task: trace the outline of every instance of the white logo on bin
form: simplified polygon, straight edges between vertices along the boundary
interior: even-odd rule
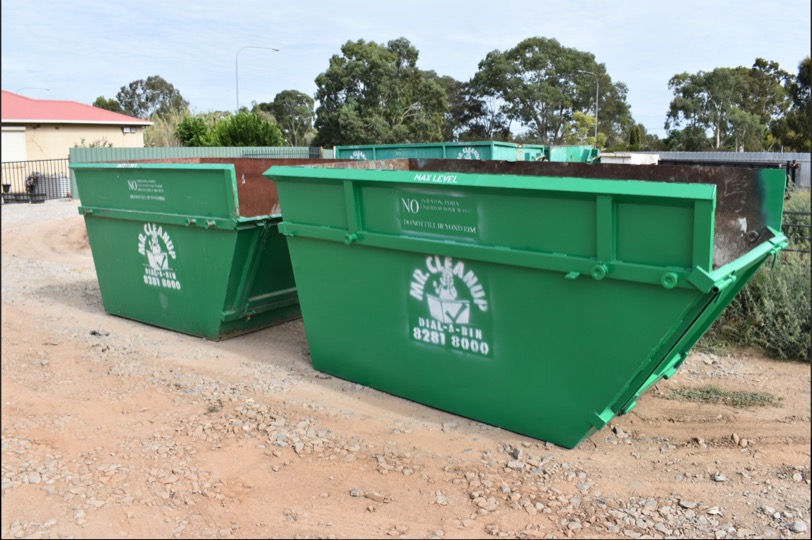
[[[147,259],[144,269],[144,275],[143,280],[146,285],[162,288],[180,290],[181,286],[174,270],[170,265],[171,261],[175,260],[177,256],[174,245],[168,232],[156,224],[145,223],[143,228],[143,232],[138,235],[138,252]]]
[[[457,154],[457,159],[478,160],[482,159],[481,158],[480,154],[476,149],[472,147],[465,147]]]
[[[350,156],[350,159],[355,160],[367,160],[367,157],[363,151],[357,150],[355,152],[354,150]]]
[[[488,355],[492,348],[486,338],[487,330],[483,328],[485,321],[483,315],[490,309],[485,289],[474,271],[463,262],[450,257],[430,256],[425,259],[425,266],[415,269],[412,274],[409,293],[411,297],[419,301],[422,308],[413,312],[417,317],[410,317],[411,334],[414,339],[427,343],[466,352]]]

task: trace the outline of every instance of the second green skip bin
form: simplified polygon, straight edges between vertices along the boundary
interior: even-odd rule
[[[276,182],[284,217],[280,229],[287,237],[314,368],[376,389],[569,448],[635,406],[640,395],[661,378],[673,375],[701,336],[764,261],[787,245],[780,229],[785,179],[781,170],[515,162],[511,163],[413,159],[302,167],[275,167],[264,174]]]
[[[104,308],[108,313],[215,341],[300,317],[299,305],[285,237],[277,230],[281,219],[274,185],[252,170],[264,164],[264,171],[272,160],[234,159],[234,163],[154,164],[75,164],[71,166],[82,195],[79,211],[84,217]]]

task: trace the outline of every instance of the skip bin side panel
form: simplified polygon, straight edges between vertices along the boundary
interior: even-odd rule
[[[339,243],[292,237],[290,245],[314,368],[422,403],[571,448],[594,429],[594,415],[611,399],[612,393],[634,376],[646,355],[673,324],[673,310],[683,311],[697,294],[691,290],[667,291],[660,287],[566,279],[555,273],[393,250],[346,246]],[[646,302],[659,307],[648,312],[628,308],[630,304]],[[443,269],[452,273],[444,290]]]
[[[238,216],[236,194],[236,185],[233,165],[207,164],[75,164],[71,166],[82,194],[82,206],[88,208],[104,208],[199,217],[234,219]]]
[[[99,217],[85,214],[85,222],[105,310],[111,314],[186,333],[216,339],[219,333],[221,308],[225,292],[228,268],[217,255],[209,259],[212,254],[232,253],[233,231],[208,231],[170,224]]]

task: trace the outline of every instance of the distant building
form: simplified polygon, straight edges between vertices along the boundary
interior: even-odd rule
[[[72,101],[33,99],[2,89],[2,163],[69,158],[69,148],[78,146],[105,145],[117,148],[144,147],[144,128],[151,126],[151,122]]]

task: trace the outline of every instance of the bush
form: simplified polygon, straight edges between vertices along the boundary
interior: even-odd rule
[[[284,142],[281,132],[277,125],[256,114],[245,112],[240,112],[236,115],[218,122],[209,133],[210,141],[214,146],[282,146]]]
[[[774,268],[767,262],[745,286],[702,339],[698,348],[711,349],[730,346],[757,347],[772,357],[810,362],[810,336],[811,322],[810,293],[812,272],[809,253],[780,253],[778,263]],[[786,203],[785,210],[789,211],[810,212],[810,191],[796,191]],[[791,239],[790,250],[809,250],[808,238]],[[786,216],[785,225],[791,217],[793,224],[810,224],[809,214]],[[800,229],[806,233],[809,229]]]

